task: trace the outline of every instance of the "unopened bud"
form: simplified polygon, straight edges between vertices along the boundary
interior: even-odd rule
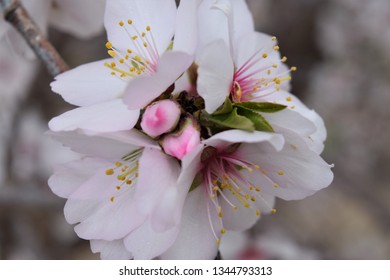
[[[199,128],[195,121],[188,117],[184,122],[180,129],[177,133],[168,135],[163,138],[161,142],[163,148],[166,153],[181,160],[186,155],[192,151],[196,146],[200,144],[200,133]]]
[[[181,112],[179,106],[176,102],[169,100],[162,100],[154,103],[147,107],[143,115],[141,123],[141,127],[143,131],[147,134],[152,137],[156,137],[173,130],[177,126],[178,120],[179,122]]]

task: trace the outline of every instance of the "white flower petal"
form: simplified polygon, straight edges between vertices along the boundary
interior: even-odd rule
[[[246,34],[254,31],[254,24],[252,16],[245,1],[246,0],[232,0],[226,1],[204,0],[200,6],[199,11],[199,48],[201,48],[215,40],[222,39],[229,47],[231,41],[235,44],[239,41],[240,37]],[[229,29],[228,16],[220,10],[212,7],[214,7],[222,4],[219,2],[229,2],[226,4],[231,5],[230,9],[232,13],[230,27]],[[229,39],[230,36],[234,38]]]
[[[161,255],[161,259],[214,259],[217,254],[218,248],[216,240],[211,229],[207,211],[207,204],[208,197],[204,190],[204,186],[200,186],[189,193],[185,202],[184,206],[180,232],[175,242],[166,252]],[[215,231],[220,237],[220,229],[221,231],[220,221],[216,212],[212,204],[210,207],[210,216],[212,224],[215,226]]]
[[[169,230],[162,232],[155,232],[152,227],[149,221],[147,221],[141,226],[132,232],[124,239],[124,243],[126,247],[133,255],[135,259],[152,259],[157,257],[167,250],[171,246],[175,240],[178,234],[178,228],[173,228]]]
[[[197,84],[199,95],[205,99],[205,108],[208,113],[212,113],[223,104],[231,89],[234,71],[234,67],[230,52],[226,44],[221,39],[206,46],[200,53],[197,59],[198,69],[198,75]]]
[[[276,63],[279,64],[280,62],[280,53],[273,49],[275,43],[270,35],[258,32],[251,32],[240,38],[236,45],[235,60],[236,67],[239,68],[246,62],[254,55],[256,54],[260,56],[264,53],[268,55],[266,59],[261,59],[256,65],[255,69],[266,68],[270,68],[272,64]]]
[[[228,230],[239,231],[247,230],[255,224],[259,217],[256,214],[256,209],[248,208],[243,205],[239,199],[228,190],[224,190],[223,193],[231,203],[238,207],[235,211],[230,204],[224,199],[220,199],[222,210],[223,215],[222,219],[224,227]]]
[[[182,166],[180,175],[176,182],[165,190],[160,202],[157,206],[152,217],[152,225],[154,230],[159,231],[163,231],[179,224],[181,219],[183,209],[186,197],[191,186],[195,176],[199,170],[200,166],[200,155],[204,145],[200,145],[183,158],[181,166]]]
[[[297,98],[297,97],[290,93],[282,90],[283,91],[276,92],[270,95],[263,98],[264,101],[273,102],[284,105],[288,106],[289,109],[297,112],[312,122],[313,122],[316,127],[316,131],[305,141],[312,147],[310,148],[320,154],[324,147],[323,143],[326,138],[326,129],[324,123],[322,119],[315,111],[310,109]]]
[[[288,129],[302,136],[307,137],[311,135],[316,132],[316,127],[313,122],[304,117],[300,114],[290,109],[287,108],[281,111],[273,113],[261,113],[264,118],[269,122],[276,132],[278,132],[278,128]]]
[[[93,253],[100,253],[101,259],[106,260],[127,260],[132,258],[132,254],[126,250],[122,239],[118,240],[111,241],[99,240],[92,240],[90,241],[91,249]]]
[[[260,165],[260,169],[252,172],[247,172],[246,177],[255,185],[261,187],[262,192],[276,196],[286,200],[291,200],[302,199],[329,185],[333,179],[333,174],[329,165],[315,152],[309,149],[308,145],[303,141],[301,137],[290,131],[284,131],[282,135],[286,138],[286,143],[281,151],[277,151],[270,146],[260,144],[255,146],[244,144],[237,150],[237,156],[254,164]]]
[[[112,70],[103,65],[106,63],[111,63],[113,59],[106,59],[95,62],[85,64],[63,73],[55,77],[55,81],[51,83],[52,92],[53,91],[59,94],[69,103],[79,106],[87,106],[111,100],[120,97],[123,93],[127,83],[110,74]]]
[[[68,198],[79,186],[85,182],[95,173],[97,169],[107,165],[107,162],[103,160],[95,158],[84,158],[79,160],[74,161],[55,167],[54,174],[49,178],[48,182],[49,186],[54,193],[59,196],[64,198]]]
[[[98,136],[90,136],[78,133],[79,132],[61,132],[57,133],[53,132],[47,132],[48,135],[61,142],[66,146],[71,148],[73,151],[88,155],[99,157],[115,161],[130,153],[135,150],[145,146],[150,148],[152,145],[151,140],[134,130],[107,134],[101,134]]]
[[[122,21],[126,24],[126,27],[131,35],[138,35],[133,26],[135,26],[139,33],[145,31],[147,26],[151,26],[151,31],[159,54],[162,54],[168,47],[174,34],[176,14],[176,5],[174,0],[134,0],[130,1],[124,0],[107,0],[104,22],[107,31],[108,39],[113,44],[115,48],[124,51],[128,49],[138,49],[137,45],[133,42],[124,28],[119,26],[119,22]],[[132,20],[132,26],[127,24],[128,19]]]
[[[173,51],[181,51],[185,52],[189,54],[194,54],[197,46],[198,22],[198,9],[200,4],[202,0],[181,0],[178,8],[176,22],[176,28],[174,42]]]
[[[135,200],[139,212],[149,216],[154,210],[154,209],[161,199],[170,199],[169,196],[164,196],[164,193],[167,188],[174,186],[178,177],[180,170],[178,162],[160,151],[155,149],[146,148],[143,152],[143,154],[139,162],[139,171],[138,186],[135,195]],[[169,213],[160,213],[162,220],[169,220]]]
[[[79,129],[93,133],[99,133],[119,131],[124,130],[128,130],[134,127],[134,126],[138,120],[139,114],[139,110],[129,110],[125,104],[119,99],[84,107],[80,107],[72,110],[52,119],[49,123],[49,128],[53,131],[71,131]]]
[[[145,76],[134,79],[127,86],[123,100],[127,104],[130,109],[136,109],[143,108],[160,95],[177,80],[186,69],[191,65],[193,60],[192,56],[182,52],[175,52],[173,51],[164,53],[159,62],[157,72],[151,76]]]
[[[249,132],[241,130],[229,130],[217,134],[202,142],[204,144],[210,146],[217,147],[220,149],[222,149],[230,144],[239,143],[251,143],[256,144],[264,142],[269,142],[274,148],[278,150],[282,149],[284,142],[283,136],[279,134],[264,132],[254,131],[256,132]]]

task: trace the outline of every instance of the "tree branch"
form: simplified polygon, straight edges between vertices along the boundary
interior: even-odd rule
[[[36,24],[29,15],[25,8],[21,4],[18,0],[0,0],[0,10],[3,14],[5,20],[12,24],[22,36],[33,50],[36,55],[42,60],[49,72],[53,77],[69,69],[67,65]]]

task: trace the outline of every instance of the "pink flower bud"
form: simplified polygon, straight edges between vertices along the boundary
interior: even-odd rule
[[[164,150],[167,154],[177,158],[181,160],[184,156],[192,151],[196,146],[200,144],[200,132],[198,127],[192,119],[187,119],[182,126],[178,133],[168,135],[164,137],[161,143]]]
[[[162,134],[169,132],[175,128],[179,120],[181,112],[179,107],[177,103],[173,101],[169,100],[162,100],[154,103],[147,107],[143,115],[141,123],[142,128],[145,133],[152,137],[156,137]]]

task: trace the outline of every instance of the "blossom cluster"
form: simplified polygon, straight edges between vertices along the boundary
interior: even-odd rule
[[[51,88],[68,102],[79,107],[52,119],[49,123],[50,135],[83,156],[78,160],[58,167],[48,183],[55,194],[67,199],[64,211],[68,222],[75,225],[75,230],[79,237],[90,240],[92,252],[100,252],[103,259],[214,259],[220,243],[226,231],[243,231],[253,226],[262,214],[275,213],[274,202],[276,197],[288,200],[302,199],[329,185],[333,178],[331,167],[321,157],[326,131],[321,117],[288,91],[292,73],[296,68],[286,66],[287,57],[281,57],[276,38],[255,31],[252,17],[244,0],[182,0],[177,8],[175,0],[107,0],[104,22],[108,38],[106,45],[109,58],[83,65],[57,76]]]

